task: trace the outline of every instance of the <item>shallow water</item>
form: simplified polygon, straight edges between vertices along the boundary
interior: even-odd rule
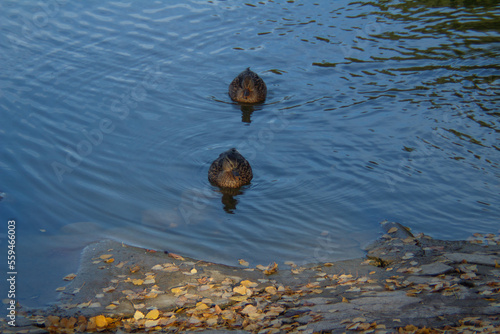
[[[381,2],[307,1],[239,2],[235,1],[77,2],[51,0],[46,2],[5,1],[0,4],[0,114],[0,191],[4,193],[0,206],[0,218],[17,220],[18,299],[28,305],[40,305],[52,301],[54,288],[64,284],[60,277],[77,270],[79,252],[87,244],[103,237],[135,245],[233,265],[242,257],[253,265],[291,260],[297,263],[338,260],[363,255],[361,247],[381,234],[379,223],[385,219],[394,220],[439,239],[463,239],[475,232],[498,232],[500,213],[498,154],[500,148],[498,123],[500,6],[495,1],[385,1]],[[251,163],[255,178],[235,196],[224,196],[206,180],[209,165],[222,151],[235,146]],[[248,65],[266,81],[268,88],[267,102],[251,107],[234,104],[227,95],[228,83]],[[0,242],[6,248],[6,228]]]

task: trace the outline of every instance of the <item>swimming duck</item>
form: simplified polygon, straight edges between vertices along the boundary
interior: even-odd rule
[[[253,177],[251,166],[248,162],[235,148],[232,148],[220,154],[218,158],[211,164],[208,174],[208,178],[211,183],[220,187],[229,188],[238,188],[249,183]]]
[[[232,100],[237,102],[250,103],[255,103],[264,101],[266,97],[267,93],[267,89],[266,85],[262,79],[254,72],[248,67],[245,71],[241,72],[231,83],[229,87],[229,95]]]

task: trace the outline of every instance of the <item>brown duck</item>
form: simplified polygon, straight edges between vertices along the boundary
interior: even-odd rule
[[[245,158],[234,148],[232,148],[220,154],[218,158],[211,164],[208,174],[208,178],[211,183],[220,187],[227,188],[238,188],[249,183],[253,177],[251,166]]]
[[[248,68],[239,74],[231,83],[229,87],[229,95],[232,100],[237,102],[250,103],[256,103],[264,101],[266,97],[267,93],[267,89],[266,85],[262,79],[254,72]]]

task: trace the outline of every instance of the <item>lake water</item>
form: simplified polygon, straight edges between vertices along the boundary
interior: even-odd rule
[[[500,6],[497,1],[261,1],[187,1],[121,2],[48,0],[44,1],[3,1],[0,5],[0,183],[1,253],[7,254],[7,220],[16,219],[18,296],[24,305],[42,305],[53,301],[55,288],[64,285],[62,277],[77,270],[80,250],[92,241],[108,238],[151,249],[166,250],[191,257],[232,265],[245,258],[251,266],[291,260],[299,264],[357,257],[363,255],[362,247],[382,233],[379,223],[388,218],[440,239],[465,239],[475,232],[498,233],[500,213],[499,132],[499,104]],[[235,196],[222,194],[206,180],[209,165],[220,153],[234,146],[251,162],[255,178]],[[234,104],[226,94],[232,78],[249,66],[266,81],[268,89],[267,102],[251,107]]]

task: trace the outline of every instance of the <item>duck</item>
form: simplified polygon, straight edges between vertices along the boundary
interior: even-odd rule
[[[244,185],[249,184],[253,177],[252,169],[248,161],[241,155],[239,151],[234,148],[232,148],[220,154],[218,158],[212,163],[209,169],[208,176],[209,182],[222,188],[238,188]]]
[[[250,103],[256,103],[263,102],[266,98],[267,92],[267,88],[265,82],[254,72],[250,70],[250,66],[242,72],[233,80],[229,86],[229,95],[232,100],[237,102]]]

